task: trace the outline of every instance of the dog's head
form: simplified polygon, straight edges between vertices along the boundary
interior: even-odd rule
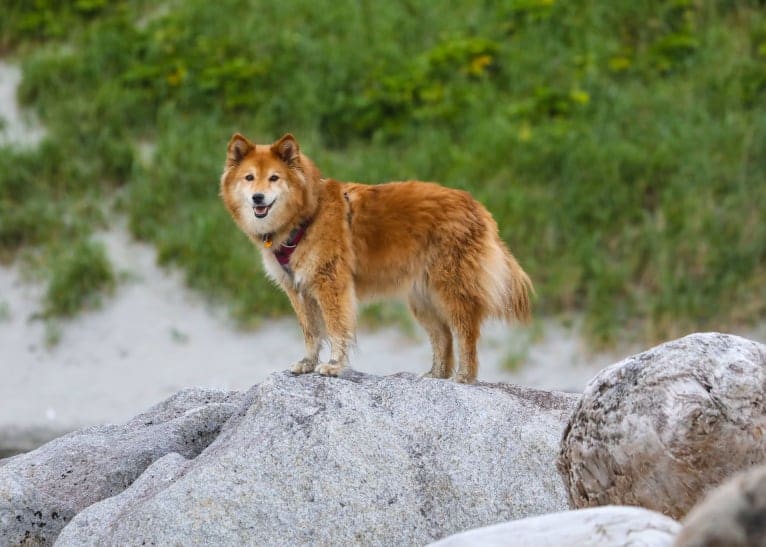
[[[228,210],[241,229],[252,238],[280,231],[311,216],[316,205],[314,186],[318,177],[318,172],[309,159],[301,154],[298,143],[290,133],[270,145],[256,145],[238,133],[233,135],[228,145],[226,163],[221,179],[221,196]]]

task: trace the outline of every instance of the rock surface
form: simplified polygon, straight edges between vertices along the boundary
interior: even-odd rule
[[[240,411],[225,425],[217,439],[198,456],[170,454],[158,460],[123,493],[93,505],[78,514],[59,536],[59,545],[104,544],[247,544],[270,545],[315,544],[423,544],[464,529],[566,509],[566,493],[554,467],[562,430],[579,396],[494,384],[460,385],[450,381],[423,379],[406,373],[382,378],[349,371],[339,378],[276,373],[247,393]]]
[[[582,547],[609,547],[629,545],[633,547],[671,547],[681,525],[669,517],[643,508],[619,506],[601,507],[562,512],[523,519],[459,533],[432,544],[428,547],[505,547],[513,545],[528,547],[559,547],[568,545]]]
[[[558,466],[566,484],[572,506],[578,508],[612,504],[643,506],[680,519],[708,490],[739,471],[766,460],[766,346],[737,336],[710,333],[691,335],[628,358],[602,371],[587,385],[582,398],[565,431]]]
[[[79,512],[96,502],[122,492],[153,462],[168,453],[177,453],[189,458],[195,457],[217,436],[221,427],[238,408],[242,394],[188,388],[123,425],[98,426],[78,431],[55,440],[32,452],[0,461],[0,545],[33,544],[51,544],[64,526]]]
[[[683,522],[683,528],[677,539],[676,547],[760,547],[766,545],[766,466],[758,466],[734,477],[712,492],[686,516]]]

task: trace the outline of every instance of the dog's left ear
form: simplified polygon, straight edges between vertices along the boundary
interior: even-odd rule
[[[271,146],[271,151],[290,167],[298,167],[300,164],[300,151],[298,143],[295,139],[292,134],[288,133],[282,137]]]

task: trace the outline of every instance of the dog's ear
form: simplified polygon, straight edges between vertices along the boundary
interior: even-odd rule
[[[273,153],[290,167],[298,167],[300,164],[300,151],[298,143],[291,133],[287,133],[272,145],[271,148],[272,153]]]
[[[239,164],[244,157],[255,147],[249,140],[239,133],[235,133],[230,139],[227,150],[227,160],[226,164],[228,168]]]

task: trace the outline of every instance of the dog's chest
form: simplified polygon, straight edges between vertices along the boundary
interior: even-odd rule
[[[279,284],[285,287],[291,287],[297,290],[300,286],[302,281],[302,276],[300,271],[296,271],[291,265],[287,270],[277,259],[274,253],[270,251],[263,251],[262,255],[265,272],[269,277]]]

